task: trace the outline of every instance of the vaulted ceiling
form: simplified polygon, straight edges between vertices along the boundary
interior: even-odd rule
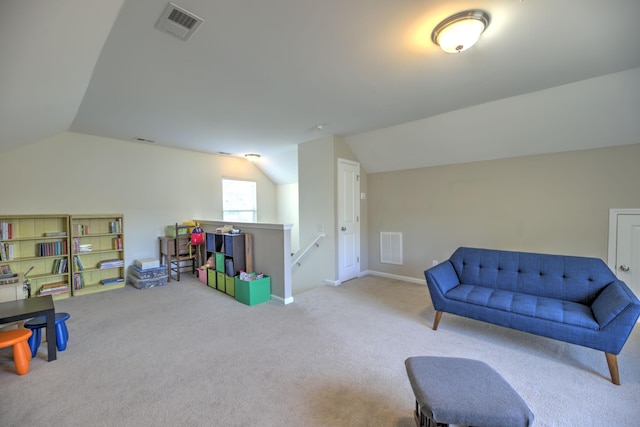
[[[476,106],[640,67],[639,0],[481,0],[477,1],[423,0],[177,0],[173,2],[205,20],[187,42],[154,28],[168,0],[2,0],[0,8],[0,150],[8,150],[67,130],[135,142],[137,137],[152,140],[155,144],[211,153],[260,153],[265,161],[261,167],[278,183],[296,181],[296,145],[333,134],[344,138],[368,172],[456,162],[442,153],[437,141],[404,143],[398,139],[402,132],[387,136],[383,129],[411,129],[411,123],[463,110],[472,112]],[[485,9],[492,20],[477,46],[460,54],[444,54],[430,39],[431,30],[439,21],[456,12],[473,8]],[[489,157],[512,156],[529,152],[497,147]],[[488,158],[475,144],[462,161]],[[385,166],[376,153],[391,153],[395,154]],[[567,149],[581,149],[578,137]]]

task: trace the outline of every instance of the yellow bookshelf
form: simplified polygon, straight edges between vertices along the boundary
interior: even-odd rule
[[[21,273],[26,274],[25,279],[30,285],[31,297],[37,297],[43,288],[56,288],[54,299],[66,298],[70,296],[70,258],[69,215],[0,215],[0,266],[10,269],[12,273]]]
[[[84,295],[121,288],[125,286],[124,245],[124,220],[122,214],[109,214],[105,215],[71,215],[69,219],[70,228],[71,266],[72,266],[70,279],[73,296]]]

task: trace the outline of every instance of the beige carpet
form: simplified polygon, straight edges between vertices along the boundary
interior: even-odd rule
[[[426,286],[369,276],[334,287],[320,287],[296,296],[294,304],[286,306],[271,302],[249,307],[190,278],[142,291],[129,286],[120,290],[57,301],[56,310],[70,313],[68,348],[53,362],[46,362],[46,346],[42,345],[26,376],[15,375],[10,350],[0,350],[0,426],[8,426],[380,426],[413,427],[414,401],[403,363],[408,356],[431,355],[466,357],[483,360],[502,374],[521,395],[535,414],[535,426],[636,426],[640,418],[640,328],[636,328],[619,357],[622,386],[610,384],[604,353],[445,314],[438,331],[431,331],[433,313]]]

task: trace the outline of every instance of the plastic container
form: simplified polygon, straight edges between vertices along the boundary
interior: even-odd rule
[[[215,256],[215,260],[216,270],[220,272],[224,272],[225,270],[225,258],[224,254],[220,253],[216,253]]]
[[[139,279],[147,279],[160,277],[167,276],[167,266],[161,266],[156,268],[146,269],[141,269],[134,265],[129,265],[129,275],[133,276]]]
[[[198,278],[200,282],[206,285],[207,283],[207,277],[208,273],[206,268],[199,267],[198,269],[197,267],[198,273]]]
[[[217,271],[214,269],[211,268],[207,269],[208,280],[207,281],[207,285],[212,288],[216,289],[216,287],[217,279],[216,281]]]
[[[145,289],[153,287],[165,285],[167,282],[167,276],[162,277],[158,277],[146,279],[142,279],[135,277],[132,275],[128,275],[127,279],[127,283],[129,283],[135,287],[139,289]]]

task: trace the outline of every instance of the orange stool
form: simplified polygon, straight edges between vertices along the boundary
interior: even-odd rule
[[[21,376],[29,372],[29,363],[31,359],[31,352],[27,340],[32,334],[32,330],[21,328],[23,329],[4,331],[0,332],[0,348],[3,348],[13,346],[13,355],[16,372]]]

